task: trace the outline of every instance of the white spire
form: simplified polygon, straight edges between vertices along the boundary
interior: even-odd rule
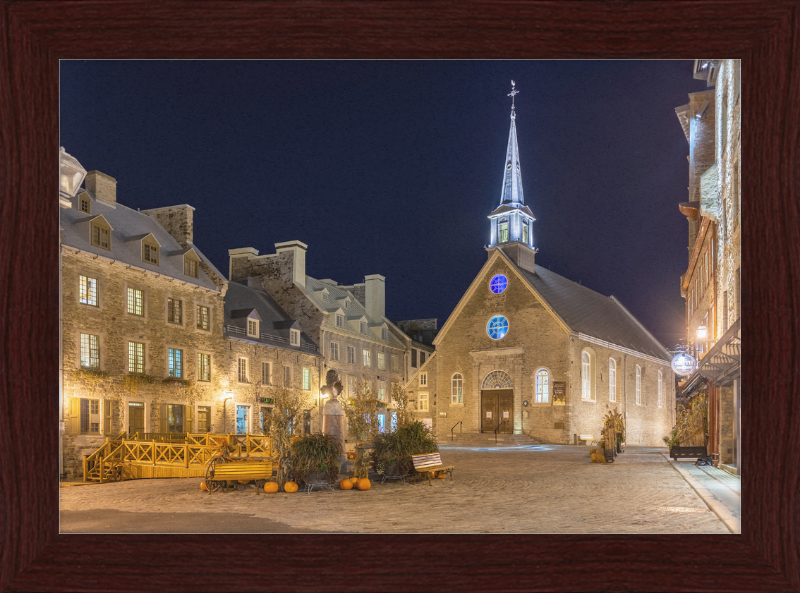
[[[515,123],[514,96],[520,92],[515,87],[515,83],[512,79],[512,91],[507,95],[512,97],[511,121],[501,196],[501,204],[524,204],[523,192],[519,159],[519,153]]]

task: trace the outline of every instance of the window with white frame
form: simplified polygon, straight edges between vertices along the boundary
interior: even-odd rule
[[[128,371],[131,373],[144,373],[145,366],[144,363],[144,344],[130,341],[128,344]]]
[[[635,401],[637,405],[641,405],[642,401],[641,396],[641,367],[638,365],[636,365],[635,390]]]
[[[385,370],[385,353],[383,352],[378,352],[377,355],[378,369],[381,370]]]
[[[609,358],[609,402],[616,402],[616,362],[613,358]]]
[[[182,323],[182,301],[177,299],[169,298],[167,300],[168,308],[167,317],[167,321],[171,323],[180,324]]]
[[[363,359],[363,366],[367,368],[371,367],[371,350],[367,349],[363,349],[362,351]]]
[[[262,362],[262,385],[271,385],[271,362]]]
[[[344,304],[344,308],[347,309],[348,309],[350,305],[350,301],[349,300],[345,300]]]
[[[429,410],[429,402],[428,393],[419,393],[419,411],[425,412]]]
[[[344,317],[344,316],[340,314],[336,314],[336,327],[343,327]]]
[[[248,359],[244,357],[238,357],[238,382],[243,383],[248,383]]]
[[[331,340],[330,347],[330,355],[331,361],[339,361],[339,343]]]
[[[658,385],[658,407],[663,407],[663,383],[662,372],[663,371],[659,370],[657,375]]]
[[[97,297],[97,279],[81,275],[80,274],[79,279],[80,290],[79,288],[79,301],[81,304],[85,304],[93,306],[98,306]]]
[[[463,376],[459,373],[457,373],[452,376],[451,385],[451,404],[463,404]]]
[[[419,384],[421,386],[427,386],[427,373],[420,373]]]
[[[158,265],[158,248],[155,244],[143,243],[143,261],[149,263],[153,264]]]
[[[378,399],[381,401],[386,401],[386,392],[385,381],[378,381]]]
[[[535,379],[535,386],[536,390],[535,401],[538,403],[545,403],[549,402],[549,395],[550,377],[548,371],[545,369],[540,369],[536,372]]]
[[[354,346],[347,346],[347,360],[348,364],[355,364],[355,350]]]
[[[99,368],[99,336],[88,334],[80,334],[80,340],[81,352],[80,359],[81,367],[88,368]]]
[[[350,399],[356,395],[356,378],[348,375],[347,382],[347,391],[348,389],[347,395]]]
[[[210,354],[204,353],[198,353],[198,369],[197,373],[198,381],[210,381]]]
[[[306,391],[311,391],[311,372],[309,368],[303,368],[302,373],[302,389]]]
[[[291,331],[290,329],[290,344],[294,346],[299,346],[300,344],[300,332],[301,331],[292,329]]]
[[[247,322],[247,336],[252,337],[259,338],[259,325],[258,320],[248,319]]]
[[[581,374],[582,394],[582,399],[587,400],[591,400],[591,357],[587,351],[583,351],[582,354]]]
[[[207,306],[199,305],[197,307],[197,329],[205,330],[209,330],[210,326],[209,313],[209,309]]]
[[[284,365],[284,387],[289,388],[292,386],[292,370],[290,365]]]
[[[80,399],[80,415],[81,433],[100,433],[100,408],[98,399]]]
[[[393,372],[398,372],[399,370],[399,357],[396,355],[392,355],[391,358],[391,368]]]
[[[140,316],[144,316],[144,309],[143,290],[132,288],[127,288],[127,312],[134,315]]]
[[[168,348],[168,376],[180,378],[183,377],[183,351],[179,349]]]

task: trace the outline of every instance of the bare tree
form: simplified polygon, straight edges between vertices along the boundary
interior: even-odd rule
[[[348,422],[348,433],[358,443],[362,441],[371,441],[379,433],[379,424],[377,414],[377,401],[370,384],[365,377],[355,391],[343,405]],[[368,474],[368,457],[365,452],[357,447],[355,466],[355,478],[366,478]]]
[[[396,415],[397,419],[397,429],[412,423],[412,412],[409,397],[406,391],[398,381],[391,382],[391,397]]]
[[[291,456],[291,442],[293,434],[299,434],[303,425],[303,412],[309,403],[310,397],[299,390],[284,387],[274,389],[273,396],[274,404],[270,420],[270,435],[273,447],[273,460],[278,464],[277,477],[277,482],[281,490],[287,481],[292,469]]]

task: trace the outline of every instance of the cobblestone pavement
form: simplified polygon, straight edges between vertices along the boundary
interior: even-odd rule
[[[243,532],[286,533],[310,532],[405,533],[731,533],[662,455],[667,449],[630,447],[612,464],[590,464],[588,447],[551,445],[483,449],[442,445],[440,449],[444,464],[455,465],[454,478],[416,484],[374,483],[370,491],[316,491],[310,494],[256,494],[255,489],[209,494],[199,490],[200,478],[140,480],[60,489],[62,533]],[[164,515],[163,529],[159,527],[158,514]]]

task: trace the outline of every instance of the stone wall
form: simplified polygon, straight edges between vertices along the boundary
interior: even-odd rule
[[[194,208],[188,205],[184,204],[175,206],[142,210],[141,212],[156,219],[182,247],[186,247],[188,242],[193,242],[193,214]]]

